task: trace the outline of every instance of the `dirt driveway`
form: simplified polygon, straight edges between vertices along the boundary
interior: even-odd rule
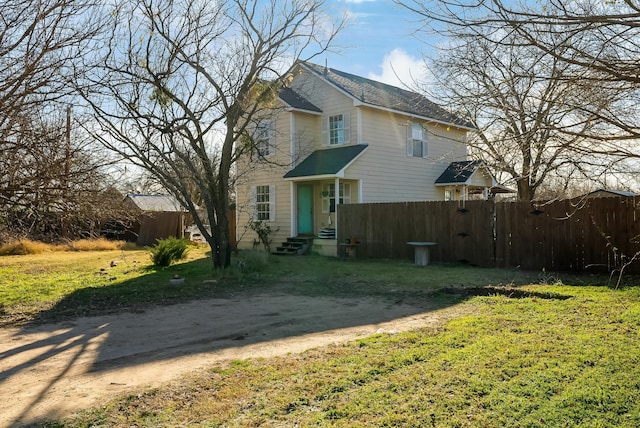
[[[321,297],[269,294],[239,298],[202,300],[188,303],[150,308],[139,312],[77,319],[67,322],[23,328],[0,329],[0,427],[21,426],[47,418],[60,418],[76,410],[98,405],[115,395],[155,386],[199,368],[223,363],[232,359],[273,356],[299,352],[328,344],[347,341],[381,331],[400,331],[435,325],[461,309],[457,306],[442,311],[421,302],[419,307],[401,302],[372,298]]]

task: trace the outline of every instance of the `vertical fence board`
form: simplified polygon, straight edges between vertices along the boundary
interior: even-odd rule
[[[508,204],[503,203],[495,205],[495,263],[496,267],[505,267],[510,265],[510,228],[508,222],[508,218],[506,214]],[[502,239],[498,239],[499,236]]]

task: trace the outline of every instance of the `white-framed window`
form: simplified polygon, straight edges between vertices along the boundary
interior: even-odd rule
[[[275,149],[274,141],[273,120],[262,120],[257,124],[254,135],[254,139],[256,150],[259,156],[264,157],[270,156],[274,153]]]
[[[407,147],[406,145],[407,156],[426,158],[428,154],[427,133],[421,124],[417,123],[409,123],[407,130]]]
[[[335,184],[331,183],[326,183],[328,184],[323,184],[322,191],[322,213],[333,213],[336,209],[336,205]],[[339,204],[351,204],[351,183],[340,183],[339,186],[340,193]]]
[[[348,144],[350,140],[350,113],[342,113],[323,117],[323,145],[337,145]]]
[[[444,200],[447,201],[452,201],[453,199],[453,194],[452,190],[448,189],[445,189],[444,192]]]
[[[256,186],[251,186],[250,191],[251,219],[258,221],[275,221],[275,185],[258,185]]]

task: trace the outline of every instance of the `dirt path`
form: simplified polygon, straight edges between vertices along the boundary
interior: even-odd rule
[[[268,357],[298,352],[332,343],[348,341],[380,331],[402,331],[436,324],[459,309],[438,310],[423,305],[419,307],[379,299],[315,297],[272,294],[233,299],[211,299],[170,306],[154,307],[141,312],[78,319],[68,322],[24,328],[0,329],[0,427],[20,426],[47,418],[59,418],[77,410],[97,405],[115,395],[145,387],[153,387],[196,369],[235,359],[254,357]]]

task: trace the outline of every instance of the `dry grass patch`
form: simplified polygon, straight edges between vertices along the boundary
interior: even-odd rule
[[[15,255],[41,254],[45,252],[60,251],[57,245],[47,244],[42,242],[27,240],[29,239],[23,239],[10,242],[1,246],[0,247],[0,256]]]
[[[127,249],[133,249],[132,244],[128,244],[123,241],[111,241],[101,238],[95,239],[83,239],[61,244],[52,244],[26,239],[15,240],[0,246],[0,256],[39,254],[50,252],[75,251],[109,251]]]
[[[96,239],[84,239],[70,242],[64,246],[64,249],[68,251],[106,251],[130,249],[134,249],[135,245],[131,243],[127,243],[123,241],[113,241],[102,238]]]

